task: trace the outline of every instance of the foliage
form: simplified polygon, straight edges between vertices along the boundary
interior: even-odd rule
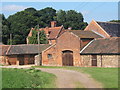
[[[102,83],[104,88],[118,88],[118,68],[105,68],[101,67],[103,68],[99,67],[63,67],[49,66],[35,66],[35,68],[61,68],[66,69],[73,70],[85,73],[90,74],[92,78],[93,78]]]
[[[120,20],[112,20],[109,22],[116,22],[120,23]]]
[[[62,25],[66,28],[72,27],[72,29],[79,30],[83,30],[87,25],[87,23],[82,21],[85,19],[83,19],[83,15],[80,13],[79,13],[74,10],[62,11],[64,10],[59,10],[57,13],[57,18],[56,18],[60,26],[61,25]]]
[[[55,87],[55,82],[54,84],[55,78],[56,77],[52,74],[51,74],[44,72],[39,71],[41,70],[27,69],[9,69],[6,68],[2,69],[2,88],[51,88]]]
[[[6,20],[3,14],[2,16],[3,32],[3,43],[5,44],[9,44],[10,40],[9,41],[10,37],[10,32],[12,35],[12,43],[15,44],[24,44],[26,43],[26,39],[31,28],[34,27],[39,24],[40,26],[40,28],[44,28],[48,26],[49,28],[50,24],[50,21],[57,21],[58,23],[58,25],[62,25],[62,23],[67,30],[68,27],[72,27],[72,29],[84,29],[86,27],[87,23],[82,20],[84,20],[82,14],[77,12],[73,10],[65,11],[61,10],[57,12],[56,10],[50,7],[45,8],[40,10],[37,10],[31,7],[32,8],[28,8],[22,11],[21,11],[9,16]],[[32,39],[34,39],[33,37]]]
[[[32,36],[27,38],[30,40],[29,41],[29,44],[38,44],[38,32],[36,26],[33,31],[32,29]],[[40,44],[47,44],[48,43],[45,32],[42,30],[43,31],[39,31],[39,36]]]
[[[0,14],[0,28],[2,28],[2,31],[0,31],[0,38],[2,38],[2,42],[5,44],[7,44],[8,39],[10,36],[9,37],[10,30],[10,26],[9,28],[10,24],[9,23],[3,14]]]

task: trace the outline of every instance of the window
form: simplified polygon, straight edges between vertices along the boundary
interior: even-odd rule
[[[52,58],[52,54],[49,54],[47,55],[48,59]]]

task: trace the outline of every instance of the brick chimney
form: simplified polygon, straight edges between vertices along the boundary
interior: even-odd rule
[[[55,21],[51,21],[51,27],[56,27],[57,22]]]

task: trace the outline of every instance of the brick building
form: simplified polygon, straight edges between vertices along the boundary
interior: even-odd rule
[[[44,30],[46,34],[49,41],[49,44],[43,45],[39,45],[41,46],[39,51],[41,52],[41,64],[45,66],[74,66],[89,67],[93,66],[102,67],[118,67],[118,62],[120,55],[119,49],[118,48],[119,40],[120,40],[118,32],[119,30],[120,25],[119,23],[107,22],[98,22],[94,20],[92,20],[92,22],[84,29],[86,30],[74,30],[64,29],[64,26],[56,27],[56,23],[55,21],[51,22],[51,27],[47,27],[39,30]],[[4,49],[2,53],[2,57],[4,56],[9,58],[9,64],[15,64],[20,65],[22,61],[22,64],[28,64],[32,62],[33,65],[34,61],[34,56],[38,54],[38,45],[32,45],[26,44],[28,45],[17,45],[7,46],[3,47]],[[28,36],[28,37],[32,36],[32,28]],[[33,59],[27,58],[31,56],[31,57]],[[4,60],[2,59],[1,61],[3,62]],[[11,58],[14,57],[15,59]],[[21,58],[23,59],[18,59]]]
[[[34,64],[35,62],[35,55],[38,55],[38,49],[40,54],[44,49],[45,49],[51,45],[46,44],[45,46],[44,44],[40,45],[40,49],[39,50],[38,45],[34,44],[28,44],[30,45],[23,44],[21,45],[0,45],[1,52],[0,59],[0,64],[5,65],[23,65]]]
[[[59,36],[64,32],[63,28],[64,29],[63,25],[58,27],[56,27],[56,23],[57,25],[56,21],[51,21],[51,27],[41,28],[40,27],[39,31],[45,30],[44,31],[47,37],[49,44],[53,44],[56,43],[56,40],[58,37]],[[29,43],[29,39],[28,38],[32,36],[32,31],[35,29],[33,28],[32,27],[29,33],[27,38],[26,39],[28,45]]]
[[[120,62],[119,59],[120,61],[119,57],[120,59],[120,54],[119,47],[120,43],[119,40],[120,42],[120,37],[111,37],[113,38],[108,38],[102,39],[104,38],[94,39],[93,42],[92,40],[88,46],[83,48],[80,52],[82,62],[82,66],[90,66],[105,67],[117,67],[119,66],[118,62]]]

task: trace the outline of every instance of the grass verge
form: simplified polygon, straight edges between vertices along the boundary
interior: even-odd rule
[[[65,69],[74,70],[80,72],[86,73],[90,75],[92,75],[90,76],[99,82],[101,82],[104,88],[118,88],[118,68],[106,68],[92,67],[62,67],[48,66],[37,66],[38,69],[38,67],[41,68],[61,68]]]
[[[2,71],[2,88],[55,88],[56,84],[55,86],[55,77],[56,79],[55,75],[49,73],[43,72],[39,70],[29,69],[14,69],[10,68],[12,69],[3,68]]]

